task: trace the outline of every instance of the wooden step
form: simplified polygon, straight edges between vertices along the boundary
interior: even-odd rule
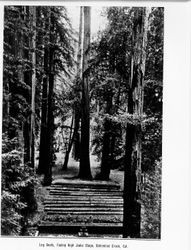
[[[113,197],[111,196],[118,197],[122,197],[122,193],[121,192],[117,192],[113,194],[112,192],[102,192],[96,191],[98,192],[90,191],[85,192],[87,191],[82,192],[84,191],[74,191],[76,192],[70,191],[64,191],[50,190],[50,194],[59,195],[76,196],[90,196],[92,195],[97,196],[101,196],[105,197],[103,196]]]
[[[102,181],[88,181],[82,180],[79,182],[76,180],[56,180],[58,181],[53,181],[51,187],[67,186],[68,187],[72,186],[73,187],[78,187],[83,188],[90,187],[98,189],[104,188],[113,189],[120,189],[120,185],[116,183],[112,182]]]
[[[60,209],[58,210],[46,210],[46,213],[49,214],[60,214],[69,215],[67,214],[74,215],[122,215],[123,213],[123,211],[72,211],[68,212],[70,211],[60,210]]]
[[[91,207],[100,208],[123,208],[123,204],[110,204],[112,203],[104,204],[95,203],[93,204],[89,204],[85,203],[87,204],[81,203],[82,204],[77,203],[79,204],[45,204],[45,208],[67,208],[65,209],[72,208],[80,208],[78,209],[85,208],[93,208]]]
[[[98,199],[84,200],[75,200],[77,199],[72,200],[68,200],[62,199],[64,200],[52,199],[48,199],[50,200],[45,200],[44,203],[45,205],[49,205],[60,204],[68,206],[75,205],[87,205],[92,204],[109,205],[114,205],[112,206],[119,205],[123,205],[123,200],[121,199],[112,199],[114,200],[106,199],[102,200]]]
[[[113,190],[109,191],[111,190],[101,189],[97,189],[83,188],[85,189],[77,188],[73,188],[75,189],[69,188],[52,188],[48,190],[51,192],[67,192],[65,191],[74,193],[77,192],[85,192],[89,193],[88,192],[92,193],[96,192],[94,193],[102,193],[100,194],[105,193],[120,194],[122,194],[122,191],[118,190]]]
[[[123,193],[120,189],[120,186],[112,183],[98,182],[91,182],[85,181],[79,182],[71,181],[71,183],[65,181],[62,183],[56,183],[49,188],[49,193],[44,202],[44,216],[41,224],[39,227],[39,233],[43,234],[54,233],[68,234],[73,233],[77,233],[85,226],[89,233],[104,234],[119,234],[122,232],[123,210]]]
[[[112,186],[114,187],[110,186],[109,187],[107,186],[98,186],[98,187],[94,185],[93,186],[91,185],[50,185],[52,186],[47,189],[73,189],[71,190],[78,189],[85,189],[98,190],[115,191],[119,191],[120,189],[120,187],[116,186]]]
[[[103,192],[114,193],[121,193],[124,191],[117,189],[113,189],[113,190],[101,188],[102,189],[97,188],[81,187],[77,188],[67,187],[58,187],[60,188],[55,187],[51,187],[47,189],[50,191],[68,191],[75,192],[79,191],[79,192],[83,190],[85,193],[85,191],[88,192],[98,192],[103,193],[101,192],[105,193]]]
[[[107,213],[105,216],[105,214],[101,215],[95,215],[97,214],[91,215],[87,215],[89,216],[83,214],[81,215],[79,214],[71,216],[71,214],[66,214],[68,215],[62,214],[45,214],[42,221],[46,221],[46,222],[50,221],[59,222],[57,221],[66,222],[72,222],[70,221],[80,222],[78,221],[82,222],[86,221],[86,223],[90,221],[93,222],[106,223],[122,222],[123,215],[111,215]]]
[[[74,201],[72,200],[79,201],[104,201],[102,200],[106,201],[110,201],[112,202],[115,201],[121,201],[123,200],[121,196],[100,196],[98,195],[84,196],[73,195],[69,196],[52,195],[54,194],[47,196],[46,200],[44,201],[57,200],[64,201],[62,200],[70,201]]]
[[[122,223],[116,224],[109,224],[109,226],[106,222],[105,224],[101,223],[88,224],[84,225],[80,224],[62,224],[64,223],[60,224],[55,223],[47,224],[45,223],[44,225],[40,225],[38,229],[39,231],[39,235],[44,234],[64,234],[68,235],[70,234],[74,234],[78,235],[79,232],[83,229],[83,230],[86,229],[89,235],[90,234],[97,234],[95,235],[102,234],[115,235],[122,234]]]
[[[50,211],[48,210],[55,211],[68,211],[69,214],[71,210],[72,212],[76,211],[78,212],[87,211],[89,212],[94,211],[109,211],[107,212],[114,211],[122,211],[123,207],[122,206],[120,207],[107,207],[109,206],[105,207],[101,206],[101,207],[94,206],[80,207],[58,207],[52,206],[54,207],[49,206],[45,206],[45,211]]]
[[[98,226],[106,227],[109,226],[111,227],[112,226],[122,226],[122,223],[116,222],[117,223],[113,222],[111,223],[89,223],[85,224],[87,228],[89,226],[95,227]],[[74,224],[67,222],[69,223],[65,222],[64,223],[62,222],[43,222],[39,225],[42,226],[64,226],[62,225],[67,226],[71,226]],[[77,226],[81,227],[84,226],[80,223],[74,223],[76,227]]]

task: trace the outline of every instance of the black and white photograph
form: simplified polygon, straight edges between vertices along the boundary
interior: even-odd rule
[[[3,236],[87,237],[110,238],[127,238],[160,239],[161,229],[161,190],[162,168],[162,119],[163,97],[163,64],[164,8],[160,7],[96,6],[46,6],[6,5],[4,9],[3,52],[3,77],[2,166],[1,232]]]
[[[38,248],[45,248],[59,247],[59,249],[108,248],[128,249],[132,241],[163,244],[168,234],[163,233],[171,227],[171,234],[177,239],[175,229],[181,233],[188,228],[180,225],[188,218],[188,206],[185,208],[184,197],[188,192],[188,188],[183,190],[183,183],[188,184],[183,176],[187,175],[187,155],[188,136],[185,136],[188,123],[186,119],[189,90],[187,86],[188,78],[188,60],[183,60],[191,55],[191,34],[186,29],[185,23],[191,28],[187,21],[189,16],[184,5],[170,9],[170,4],[149,4],[144,1],[139,5],[134,0],[129,4],[112,2],[103,4],[86,2],[61,3],[25,2],[16,3],[7,1],[1,8],[3,13],[2,20],[1,90],[2,94],[1,115],[1,238],[34,239],[54,239],[65,240],[60,243],[39,243]],[[106,240],[97,243],[85,244],[86,240]],[[67,239],[72,240],[70,245],[66,245]]]

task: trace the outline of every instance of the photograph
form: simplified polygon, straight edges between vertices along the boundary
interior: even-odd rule
[[[162,161],[163,105],[164,23],[165,7],[142,5],[138,6],[128,5],[70,4],[63,5],[41,4],[23,5],[22,0],[19,5],[7,2],[3,7],[2,98],[1,175],[1,237],[50,237],[77,239],[87,238],[110,239],[141,239],[161,241],[161,219],[163,166]]]

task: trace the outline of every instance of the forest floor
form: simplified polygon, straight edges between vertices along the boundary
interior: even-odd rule
[[[54,180],[65,179],[71,179],[76,177],[77,178],[79,171],[79,162],[74,160],[71,156],[68,163],[68,168],[67,170],[63,170],[62,167],[64,160],[64,155],[60,153],[57,153],[56,157],[57,157],[56,163],[52,173],[53,173],[53,182]],[[121,190],[123,190],[124,182],[124,172],[120,170],[116,169],[112,169],[110,173],[110,180],[108,181],[113,182],[119,184],[121,188]],[[90,155],[91,172],[92,174],[93,180],[98,172],[99,174],[100,168],[100,163],[94,155]]]
[[[27,234],[27,235],[34,236],[36,232],[38,224],[39,224],[43,215],[44,208],[44,204],[43,203],[46,197],[48,196],[49,192],[49,187],[46,187],[42,186],[43,176],[38,176],[37,179],[37,183],[35,192],[35,196],[37,201],[37,210],[34,214],[29,217],[29,228]],[[56,153],[56,159],[55,166],[52,170],[53,183],[56,182],[61,182],[65,180],[74,179],[76,180],[74,181],[79,181],[81,180],[77,178],[79,170],[79,162],[74,160],[72,157],[70,157],[67,170],[63,170],[62,167],[64,160],[64,154],[60,153]],[[116,183],[120,185],[121,190],[123,190],[124,174],[124,172],[120,170],[116,169],[110,171],[110,178],[109,182],[111,182]],[[100,162],[98,162],[96,156],[90,154],[91,171],[93,179],[94,179],[96,175],[100,170]]]

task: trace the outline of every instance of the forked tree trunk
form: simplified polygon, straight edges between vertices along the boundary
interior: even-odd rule
[[[90,56],[89,50],[90,48],[90,11],[91,11],[90,7],[85,6],[87,7],[84,7],[84,32],[83,53],[83,59],[82,70],[83,74],[82,81],[82,103],[81,112],[82,110],[81,117],[81,142],[80,149],[81,147],[80,158],[80,164],[79,177],[83,179],[92,179],[92,177],[90,167],[89,147],[90,135],[90,125],[89,104],[89,95],[88,76],[87,71],[88,67],[88,63]]]
[[[140,237],[140,226],[141,218],[140,214],[141,210],[140,198],[141,188],[141,164],[142,158],[141,150],[142,144],[141,140],[142,124],[127,124],[126,137],[125,174],[124,187],[124,210],[123,227],[124,231],[123,233],[123,237],[128,237],[136,238]],[[146,56],[147,39],[148,27],[149,26],[148,21],[150,10],[149,8],[136,8],[134,11],[135,17],[133,31],[133,51],[131,61],[131,72],[130,87],[128,99],[128,111],[130,114],[138,116],[142,119],[143,111],[144,83]]]

